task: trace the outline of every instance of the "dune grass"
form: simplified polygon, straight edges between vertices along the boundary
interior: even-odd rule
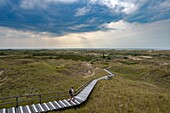
[[[35,59],[21,58],[17,58],[15,59],[6,59],[0,60],[0,69],[3,69],[4,71],[3,75],[0,78],[0,98],[17,96],[35,94],[42,94],[60,92],[66,91],[66,94],[72,85],[75,89],[76,89],[86,82],[95,77],[105,75],[103,74],[107,74],[101,69],[96,70],[94,76],[89,76],[89,78],[87,72],[92,72],[97,68],[89,64],[89,62],[79,61],[59,59],[58,60],[54,59],[48,59],[44,60],[40,59],[39,60]],[[10,106],[6,105],[8,106],[0,106],[1,108],[6,107],[11,107]],[[36,99],[38,97],[32,97],[32,99]],[[29,98],[27,98],[22,98],[22,100],[25,100]],[[25,105],[22,103],[20,103],[20,105]],[[88,76],[85,79],[84,76]],[[16,99],[12,99],[13,102]],[[35,101],[36,104],[39,101]],[[16,104],[12,104],[13,107]],[[50,96],[52,95],[48,95],[46,96]],[[47,98],[49,97],[44,97]]]
[[[0,77],[0,98],[5,97],[21,95],[34,94],[40,94],[45,93],[67,91],[73,85],[75,89],[77,88],[92,78],[97,78],[108,74],[101,69],[106,68],[117,75],[110,80],[105,80],[99,81],[93,91],[88,100],[83,104],[78,107],[76,107],[59,111],[54,111],[52,112],[77,113],[137,113],[170,113],[170,58],[170,51],[151,51],[143,50],[139,51],[135,50],[119,50],[121,51],[115,50],[0,50],[0,70],[4,70],[3,74]],[[92,74],[93,70],[96,70],[94,76],[87,76]],[[104,53],[105,57],[102,57]],[[150,57],[149,59],[144,57]],[[134,60],[139,59],[141,60]]]
[[[169,107],[170,105],[170,97],[169,92],[167,92],[156,86],[155,85],[144,82],[130,80],[128,79],[124,79],[124,78],[117,75],[118,76],[114,77],[110,80],[105,80],[99,81],[89,98],[84,104],[79,107],[74,108],[66,109],[61,112],[66,113],[115,113],[169,113],[170,111]]]

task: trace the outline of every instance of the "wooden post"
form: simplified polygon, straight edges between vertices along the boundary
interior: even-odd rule
[[[19,104],[18,97],[16,97],[16,106],[17,108]]]
[[[39,102],[41,105],[42,101],[42,97],[43,96],[39,95]]]
[[[103,50],[103,59],[105,59],[105,54]]]

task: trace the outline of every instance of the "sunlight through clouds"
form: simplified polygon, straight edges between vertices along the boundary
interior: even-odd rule
[[[127,14],[131,13],[137,10],[142,4],[146,2],[146,0],[91,0],[91,1],[93,4],[96,3],[104,5],[110,8],[111,9],[113,9],[117,12],[123,12]]]
[[[170,38],[169,40],[170,33],[168,31],[170,24],[170,20],[164,20],[166,21],[153,22],[155,23],[148,24],[144,24],[130,23],[122,21],[117,22],[109,24],[105,27],[114,28],[113,30],[103,31],[88,32],[80,33],[71,33],[67,35],[61,36],[56,36],[52,34],[48,33],[28,32],[21,31],[17,31],[12,29],[0,27],[0,34],[1,36],[5,35],[4,38],[0,38],[0,43],[1,47],[29,47],[42,48],[40,47],[49,48],[74,48],[79,47],[77,48],[87,47],[85,48],[92,47],[103,47],[107,48],[112,47],[137,47],[135,46],[142,47],[169,47]],[[7,35],[4,34],[6,33]]]

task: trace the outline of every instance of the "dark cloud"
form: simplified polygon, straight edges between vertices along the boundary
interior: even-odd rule
[[[170,8],[164,4],[163,3],[169,0],[166,0],[148,1],[141,5],[137,6],[135,6],[139,8],[137,10],[129,14],[120,11],[125,10],[124,6],[123,8],[118,6],[112,9],[106,6],[107,5],[102,5],[98,3],[94,4],[95,3],[91,4],[89,1],[91,0],[86,0],[82,1],[78,0],[72,0],[68,3],[62,2],[55,2],[47,3],[47,1],[43,0],[2,0],[0,3],[0,26],[2,26],[20,30],[30,31],[45,32],[49,32],[53,33],[57,35],[63,35],[74,32],[76,33],[79,32],[85,32],[101,30],[101,27],[99,27],[105,23],[107,23],[124,19],[131,22],[146,23],[148,23],[160,20],[169,19],[170,17]],[[76,26],[82,25],[83,24],[88,26],[81,27],[77,29],[70,29],[71,27]],[[23,1],[33,1],[26,5],[22,5]],[[81,10],[80,9],[84,7],[85,8]],[[78,9],[79,9],[79,13],[77,13]],[[58,0],[61,1],[65,1],[63,0]],[[81,12],[84,14],[80,14]],[[114,11],[117,10],[119,11]]]
[[[164,4],[166,2],[170,4],[170,1],[166,0],[161,0],[151,1],[149,0],[146,2],[141,6],[140,6],[138,10],[131,14],[126,16],[125,18],[129,21],[132,22],[147,23],[155,22],[156,21],[170,19],[170,7],[168,6],[163,6],[160,4]]]

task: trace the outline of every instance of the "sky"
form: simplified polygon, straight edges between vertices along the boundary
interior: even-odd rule
[[[9,48],[75,48],[166,48],[170,48],[170,0],[0,0],[0,49]]]

